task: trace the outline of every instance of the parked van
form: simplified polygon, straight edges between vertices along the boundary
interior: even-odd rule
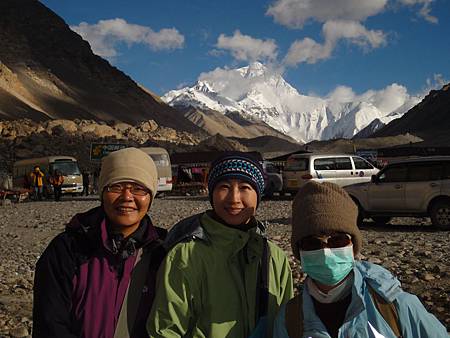
[[[158,174],[158,182],[157,191],[158,193],[163,192],[172,191],[172,174],[170,158],[168,153],[166,149],[159,147],[144,147],[142,148],[138,148],[150,156],[154,162],[156,166]]]
[[[302,185],[311,180],[319,182],[329,182],[344,186],[357,183],[368,182],[371,180],[371,176],[377,174],[379,170],[363,158],[357,156],[345,154],[331,154],[323,155],[309,153],[305,154],[294,154],[289,157],[283,172],[283,192],[295,193]]]
[[[83,191],[83,185],[82,176],[77,161],[74,157],[64,156],[48,156],[46,157],[34,158],[16,161],[13,165],[13,185],[16,187],[29,187],[30,183],[29,181],[30,175],[36,165],[40,167],[40,169],[44,174],[44,194],[52,194],[52,187],[48,181],[49,176],[53,175],[55,170],[59,170],[62,174],[64,178],[64,182],[62,186],[62,194],[81,194]]]

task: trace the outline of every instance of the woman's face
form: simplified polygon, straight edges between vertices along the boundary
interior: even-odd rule
[[[126,237],[136,230],[149,209],[152,199],[151,195],[146,188],[139,185],[133,182],[120,182],[105,188],[103,192],[103,207],[109,221],[114,231],[120,232]]]
[[[235,225],[246,224],[254,214],[257,206],[257,194],[254,188],[248,183],[244,181],[236,179],[230,179],[228,180],[224,180],[217,183],[213,191],[213,208],[215,212],[222,220],[231,225]]]

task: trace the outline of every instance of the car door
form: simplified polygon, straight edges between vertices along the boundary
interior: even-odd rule
[[[361,157],[353,156],[352,158],[355,168],[355,170],[353,174],[353,182],[356,183],[368,182],[371,178],[371,176],[376,174],[378,170],[371,164],[367,161]]]
[[[408,165],[408,181],[405,187],[405,209],[412,212],[425,212],[428,206],[428,202],[433,196],[437,196],[440,192],[441,188],[441,180],[443,167],[441,162],[421,162],[419,163],[413,163]]]
[[[355,174],[353,166],[351,160],[349,156],[345,157],[337,157],[333,160],[335,160],[336,174],[336,179],[335,183],[339,185],[340,186],[344,186],[356,183],[354,180],[354,174]]]
[[[368,199],[369,211],[381,212],[400,211],[405,209],[405,184],[407,180],[407,166],[404,164],[400,164],[396,165],[392,165],[385,168],[377,177],[377,181],[368,185]]]
[[[335,159],[333,158],[316,158],[313,164],[314,172],[313,177],[319,182],[327,182],[336,183],[337,172],[336,168]]]

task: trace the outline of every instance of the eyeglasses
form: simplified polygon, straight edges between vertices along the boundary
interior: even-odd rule
[[[129,190],[131,194],[139,196],[144,196],[148,194],[149,190],[146,188],[136,184],[123,184],[117,183],[107,186],[106,187],[106,191],[109,192],[119,194],[123,192],[123,191],[127,189]]]
[[[352,243],[351,235],[344,233],[335,233],[330,235],[322,236],[310,236],[303,238],[300,242],[300,250],[307,251],[317,250],[322,249],[326,247],[331,248],[339,248],[347,246]]]

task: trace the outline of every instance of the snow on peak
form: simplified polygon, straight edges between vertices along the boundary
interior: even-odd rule
[[[377,118],[385,124],[402,115],[418,102],[420,98],[410,97],[403,86],[393,84],[379,91],[370,90],[363,94],[358,96],[349,87],[339,86],[325,98],[303,95],[285,81],[281,74],[259,62],[254,62],[247,66],[236,69],[224,69],[218,68],[208,73],[202,73],[194,86],[168,92],[161,98],[168,104],[174,106],[189,106],[212,109],[224,113],[228,111],[236,111],[253,118],[260,119],[276,129],[302,142],[342,137],[351,138]]]
[[[250,78],[263,76],[268,72],[268,68],[266,66],[259,62],[254,62],[247,66],[237,69],[238,72],[241,73],[244,78]]]

